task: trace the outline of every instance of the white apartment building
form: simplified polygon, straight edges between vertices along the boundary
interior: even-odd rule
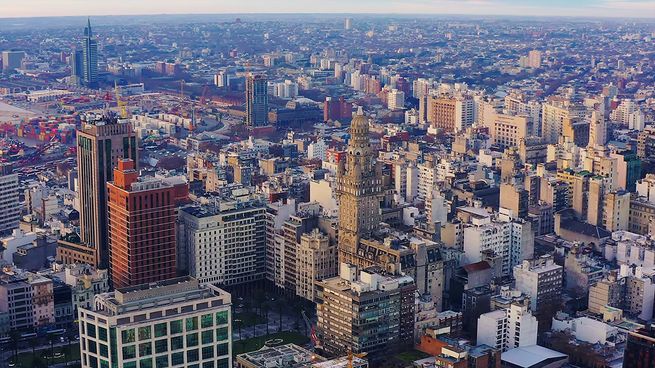
[[[515,281],[515,289],[520,291],[525,294],[530,296],[530,310],[539,313],[544,307],[553,303],[559,303],[562,291],[563,269],[562,267],[554,263],[552,256],[543,256],[534,260],[526,260],[513,268],[513,273]]]
[[[319,159],[325,162],[326,158],[326,154],[328,147],[324,140],[320,138],[315,142],[310,143],[307,148],[307,155],[308,159]]]
[[[185,207],[179,210],[178,227],[178,264],[186,266],[190,276],[197,278],[200,282],[225,285],[234,285],[246,283],[264,278],[266,253],[266,207],[260,201],[232,199],[207,205]]]
[[[231,295],[212,285],[198,283],[196,279],[185,277],[122,289],[96,296],[93,307],[79,311],[79,321],[81,364],[82,368],[115,367],[127,368],[162,367],[204,367],[231,368]]]
[[[464,254],[461,261],[463,265],[481,261],[483,252],[491,250],[502,259],[502,276],[508,276],[512,273],[512,268],[525,260],[533,257],[534,251],[534,233],[532,232],[530,223],[520,220],[508,221],[504,221],[500,219],[492,220],[490,218],[476,219],[470,224],[464,226]]]
[[[477,333],[477,344],[485,344],[500,350],[505,351],[519,347],[536,345],[538,325],[537,319],[532,315],[527,306],[516,304],[511,304],[509,308],[497,310],[483,314],[478,318]]]
[[[337,276],[338,272],[338,250],[335,244],[331,245],[328,236],[322,233],[318,229],[314,229],[313,232],[302,234],[296,256],[296,295],[308,300],[314,302],[316,297],[316,282]]]

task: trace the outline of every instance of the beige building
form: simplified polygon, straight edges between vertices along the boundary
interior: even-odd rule
[[[497,113],[484,118],[486,119],[485,124],[489,129],[492,143],[505,148],[510,147],[518,147],[521,140],[525,140],[529,136],[528,123],[528,116],[515,116]]]
[[[331,245],[328,236],[322,233],[316,228],[312,232],[303,234],[301,237],[297,255],[296,266],[297,270],[296,279],[296,294],[301,297],[313,302],[316,296],[316,282],[337,276],[338,272],[338,254],[336,245]]]
[[[606,305],[607,306],[620,308],[625,283],[617,278],[616,273],[609,273],[607,277],[597,282],[589,288],[588,307],[589,312],[596,314],[603,314]]]
[[[655,235],[655,233],[650,232],[651,227],[655,224],[655,203],[650,202],[642,197],[635,197],[630,201],[629,218],[629,231],[635,233],[643,235],[648,234]]]
[[[503,183],[500,187],[500,207],[511,211],[513,217],[518,217],[522,218],[527,217],[529,205],[529,192],[523,188],[509,183]]]
[[[619,191],[617,192],[612,192],[605,195],[603,213],[603,227],[609,231],[629,230],[630,208],[630,193],[625,191]]]

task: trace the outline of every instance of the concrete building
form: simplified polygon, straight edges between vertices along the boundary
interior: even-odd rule
[[[552,331],[567,331],[578,340],[593,344],[618,343],[617,336],[619,332],[618,328],[597,320],[587,317],[572,318],[564,313],[559,313],[553,318]]]
[[[2,251],[2,259],[10,263],[13,263],[13,255],[17,252],[18,248],[27,245],[31,244],[37,240],[37,235],[33,232],[29,232],[25,233],[19,228],[13,230],[12,235],[5,238],[0,239],[3,248]]]
[[[0,313],[7,313],[9,317],[9,328],[13,330],[24,330],[33,329],[35,322],[34,316],[33,295],[32,286],[28,283],[27,278],[22,275],[13,275],[5,274],[0,277]]]
[[[192,278],[175,278],[169,280],[127,288],[120,288],[113,292],[98,295],[92,308],[79,310],[79,321],[81,364],[82,368],[111,367],[135,368],[143,367],[182,366],[187,367],[195,365],[206,367],[231,368],[231,295],[211,285],[203,284]]]
[[[388,109],[393,111],[400,110],[404,109],[405,101],[405,93],[396,89],[392,89],[390,93],[389,93],[387,97],[387,101]]]
[[[136,137],[132,136],[132,128],[130,123],[118,120],[106,120],[108,121],[82,122],[82,128],[77,131],[77,156],[78,168],[80,227],[80,241],[94,253],[94,266],[101,268],[107,268],[109,264],[109,254],[107,220],[107,182],[113,181],[113,170],[118,164],[118,159],[131,158],[138,163],[137,157]]]
[[[606,306],[619,308],[622,306],[625,287],[625,282],[623,279],[619,279],[617,273],[615,272],[607,274],[607,276],[597,282],[589,288],[588,307],[589,312],[602,315]]]
[[[19,182],[17,174],[0,175],[0,234],[8,235],[15,229],[19,227],[20,214],[21,208],[19,200]]]
[[[530,297],[530,309],[539,320],[539,330],[544,331],[549,325],[554,314],[559,308],[561,300],[563,280],[563,268],[555,263],[552,256],[543,256],[536,259],[523,261],[523,263],[514,267],[513,274],[515,281],[515,289],[522,292]]]
[[[268,125],[268,104],[267,81],[264,75],[248,75],[246,82],[246,124],[252,127],[259,127]]]
[[[311,233],[306,233],[301,236],[300,243],[297,252],[296,266],[297,270],[296,275],[296,295],[313,302],[316,300],[316,283],[320,281],[332,278],[338,275],[338,253],[336,244],[331,244],[328,236],[322,233],[317,229],[313,229]]]
[[[493,144],[497,145],[503,148],[514,147],[518,147],[521,140],[525,140],[530,135],[528,117],[524,116],[515,116],[496,113],[489,116],[485,116],[485,125],[489,128],[492,145]]]
[[[131,286],[168,279],[176,276],[175,200],[175,187],[165,180],[153,178],[139,180],[134,161],[127,159],[120,159],[114,173],[114,181],[107,183],[108,213],[107,212],[112,286],[116,288]]]
[[[188,206],[180,209],[177,224],[177,248],[178,268],[201,282],[230,286],[247,283],[263,279],[265,270],[266,240],[266,206],[256,198],[247,198],[221,198],[210,204]]]
[[[2,71],[6,73],[13,71],[22,67],[22,62],[25,56],[25,51],[2,51]]]
[[[355,353],[367,352],[370,362],[381,362],[395,352],[413,345],[414,323],[414,295],[416,288],[411,277],[405,276],[387,276],[378,268],[361,270],[359,277],[355,266],[341,263],[339,277],[328,279],[318,283],[317,310],[318,319],[317,332],[321,345],[329,355],[345,355],[351,350]]]
[[[537,342],[537,334],[538,324],[537,320],[530,312],[526,305],[512,304],[508,309],[498,310],[483,314],[478,318],[477,333],[477,345],[486,344],[499,350],[506,351],[514,348],[535,345]]]

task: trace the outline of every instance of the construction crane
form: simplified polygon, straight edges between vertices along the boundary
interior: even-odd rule
[[[315,330],[311,323],[311,322],[305,312],[306,311],[302,309],[301,314],[308,330],[310,334],[310,340],[314,349],[319,348],[320,348]]]
[[[349,348],[348,355],[348,368],[353,368],[353,361],[355,357],[358,358],[363,358],[368,354],[366,353],[358,353],[360,354],[354,353],[351,351],[353,350]]]
[[[121,98],[117,83],[116,81],[115,84],[115,95],[117,106],[119,109],[121,118],[126,119],[128,118],[128,115],[127,102],[123,101]]]

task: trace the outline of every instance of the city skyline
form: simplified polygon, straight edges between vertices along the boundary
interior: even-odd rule
[[[650,18],[655,17],[655,2],[644,0],[582,0],[572,1],[556,0],[552,1],[534,0],[527,1],[509,0],[413,0],[409,1],[387,0],[380,1],[364,0],[355,4],[342,0],[325,3],[314,1],[289,0],[282,2],[271,3],[260,0],[249,1],[245,3],[235,3],[226,1],[194,0],[193,7],[173,1],[167,0],[157,2],[149,0],[134,2],[120,0],[109,3],[68,0],[54,2],[43,0],[27,0],[4,10],[3,18],[11,18],[57,16],[145,15],[152,14],[225,14],[292,13],[382,14],[479,15],[542,16],[621,17]]]

